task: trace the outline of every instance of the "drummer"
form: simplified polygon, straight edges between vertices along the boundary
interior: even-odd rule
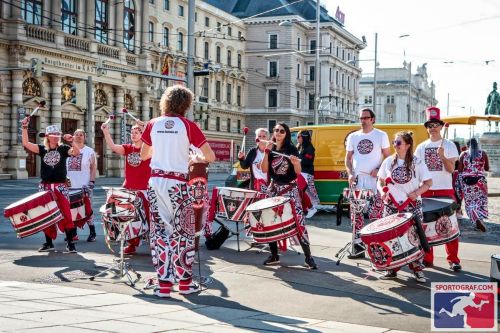
[[[455,163],[458,159],[459,155],[457,148],[453,142],[443,138],[441,135],[441,130],[445,124],[440,118],[440,109],[436,107],[429,107],[426,111],[427,120],[424,124],[429,135],[428,139],[417,146],[415,155],[425,162],[432,177],[433,183],[431,188],[422,196],[427,197],[448,197],[455,200],[455,196],[452,181],[452,174],[455,168]],[[450,269],[454,271],[459,271],[462,269],[458,255],[459,243],[459,239],[458,238],[445,244],[446,253]],[[433,267],[433,248],[424,256],[424,265],[427,267]]]
[[[39,145],[29,142],[28,135],[28,125],[31,118],[27,117],[21,121],[22,129],[22,143],[25,148],[41,157],[41,164],[40,169],[41,181],[39,185],[39,191],[52,191],[55,195],[58,206],[63,216],[63,220],[58,225],[59,229],[65,231],[67,244],[66,252],[71,253],[77,253],[73,238],[76,233],[76,229],[73,223],[71,214],[67,181],[67,174],[66,161],[68,157],[80,155],[80,151],[77,145],[73,141],[72,146],[61,143],[61,131],[57,125],[50,125],[46,127],[45,134],[44,143]],[[57,227],[54,225],[43,230],[45,235],[45,242],[38,251],[41,252],[50,252],[55,250],[53,241],[57,236]]]
[[[86,222],[89,227],[90,233],[87,239],[88,242],[95,242],[96,238],[96,233],[91,206],[91,199],[93,188],[94,190],[97,168],[96,155],[94,150],[85,144],[86,136],[85,130],[77,129],[73,134],[73,140],[80,150],[80,155],[69,157],[67,161],[68,178],[70,179],[71,189],[80,189],[86,193],[85,199],[85,210],[88,214],[86,217],[87,221],[83,221],[82,225],[75,225],[75,227],[83,228]],[[79,236],[75,233],[73,241],[77,241]]]
[[[246,169],[250,168],[251,173],[250,184],[250,188],[259,192],[264,193],[266,192],[269,181],[268,174],[262,171],[261,166],[262,159],[264,158],[264,152],[266,145],[266,143],[269,139],[269,131],[264,128],[258,128],[255,132],[255,136],[257,144],[256,147],[250,149],[250,150],[246,156],[244,151],[240,151],[238,154],[238,158],[240,165],[241,169]]]
[[[423,221],[423,215],[421,195],[427,191],[432,185],[432,181],[431,176],[423,160],[413,155],[413,142],[412,133],[403,131],[395,134],[395,139],[393,143],[396,153],[384,160],[378,173],[379,181],[379,188],[384,204],[384,210],[383,215],[387,216],[401,212],[408,212],[419,216],[419,221]],[[402,209],[398,207],[398,203],[392,202],[387,193],[382,192],[382,188],[386,185],[385,180],[389,177],[393,180],[393,185],[397,190],[411,200],[409,204]],[[408,267],[413,271],[416,282],[425,283],[426,279],[422,271],[423,265],[419,262],[411,262]],[[393,279],[397,277],[397,269],[385,271],[382,279]]]
[[[298,239],[305,256],[305,266],[311,269],[317,269],[317,266],[311,254],[309,239],[305,223],[305,217],[302,208],[302,204],[296,177],[301,173],[301,162],[298,157],[299,153],[297,149],[291,142],[291,134],[288,126],[284,123],[278,123],[274,129],[273,141],[268,144],[265,149],[261,167],[263,172],[268,172],[271,182],[267,190],[269,197],[281,196],[288,197],[294,203],[297,223],[299,230]],[[278,246],[276,241],[269,243],[271,254],[264,262],[264,265],[270,265],[279,264]],[[277,153],[287,155],[288,157],[276,154]]]
[[[136,121],[136,125],[131,128],[131,143],[118,145],[114,143],[109,131],[109,125],[105,123],[101,126],[107,146],[114,152],[122,156],[125,156],[125,179],[122,187],[128,190],[137,191],[142,200],[146,213],[146,217],[149,222],[149,206],[146,191],[151,172],[150,163],[150,159],[145,160],[141,160],[140,151],[143,144],[141,138],[145,124],[141,121]],[[132,239],[128,240],[128,245],[124,250],[124,254],[135,254],[138,246],[140,245],[141,237],[137,237]]]
[[[375,113],[369,108],[360,109],[359,118],[361,125],[361,129],[348,135],[346,142],[346,148],[345,165],[347,170],[349,186],[354,186],[358,189],[371,190],[375,195],[370,201],[370,206],[368,210],[370,213],[370,218],[380,218],[382,213],[382,203],[380,196],[377,192],[377,173],[381,164],[383,159],[389,156],[390,152],[390,145],[387,133],[374,128],[375,120]],[[355,226],[355,230],[354,253],[347,256],[351,259],[364,258],[365,256],[364,249],[360,246],[359,231],[364,225],[364,217],[362,212],[355,214],[355,221],[351,221]]]

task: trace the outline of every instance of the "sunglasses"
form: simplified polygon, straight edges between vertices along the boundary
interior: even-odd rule
[[[427,128],[437,128],[441,126],[443,126],[439,123],[431,123],[427,125]]]
[[[366,117],[359,117],[359,120],[363,120],[372,119],[372,117],[368,116],[364,116]]]
[[[401,140],[394,140],[393,143],[394,146],[400,146],[405,143]]]
[[[284,134],[287,132],[283,129],[281,129],[275,128],[274,131],[276,134],[278,132],[282,134]]]

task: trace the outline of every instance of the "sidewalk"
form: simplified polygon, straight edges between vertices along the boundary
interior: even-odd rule
[[[93,332],[97,331],[112,332],[192,332],[343,332],[389,333],[402,332],[384,328],[304,318],[277,316],[261,312],[191,304],[186,298],[184,302],[177,299],[167,300],[145,295],[134,297],[134,296],[54,285],[4,281],[0,281],[0,332]]]
[[[487,177],[488,187],[488,196],[491,197],[500,197],[500,177]]]

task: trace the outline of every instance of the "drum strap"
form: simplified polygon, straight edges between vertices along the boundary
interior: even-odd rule
[[[455,194],[453,189],[443,189],[439,190],[429,190],[423,193],[422,194],[421,196],[426,198],[437,197],[449,197],[456,201],[456,199]]]
[[[176,172],[171,172],[165,171],[158,169],[153,169],[152,172],[151,177],[156,177],[163,178],[172,179],[184,182],[188,182],[188,175],[184,173]]]

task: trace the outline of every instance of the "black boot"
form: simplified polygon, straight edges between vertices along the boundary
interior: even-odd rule
[[[96,240],[96,234],[95,225],[89,225],[90,234],[87,240],[87,242],[95,242]]]
[[[68,229],[65,231],[66,235],[67,243],[66,252],[69,253],[77,253],[75,244],[72,240],[74,236],[76,233],[76,228],[72,228],[74,229]]]
[[[263,264],[266,265],[270,265],[279,264],[280,260],[279,261],[278,248],[277,242],[272,242],[268,244],[270,245],[269,246],[271,254],[264,262]]]
[[[299,240],[299,242],[304,253],[305,257],[305,266],[311,269],[317,269],[317,266],[312,256],[310,248],[310,245],[305,243],[301,240]]]
[[[38,249],[38,252],[53,252],[55,249],[51,238],[45,234],[45,238],[46,242],[42,245],[42,247]]]

